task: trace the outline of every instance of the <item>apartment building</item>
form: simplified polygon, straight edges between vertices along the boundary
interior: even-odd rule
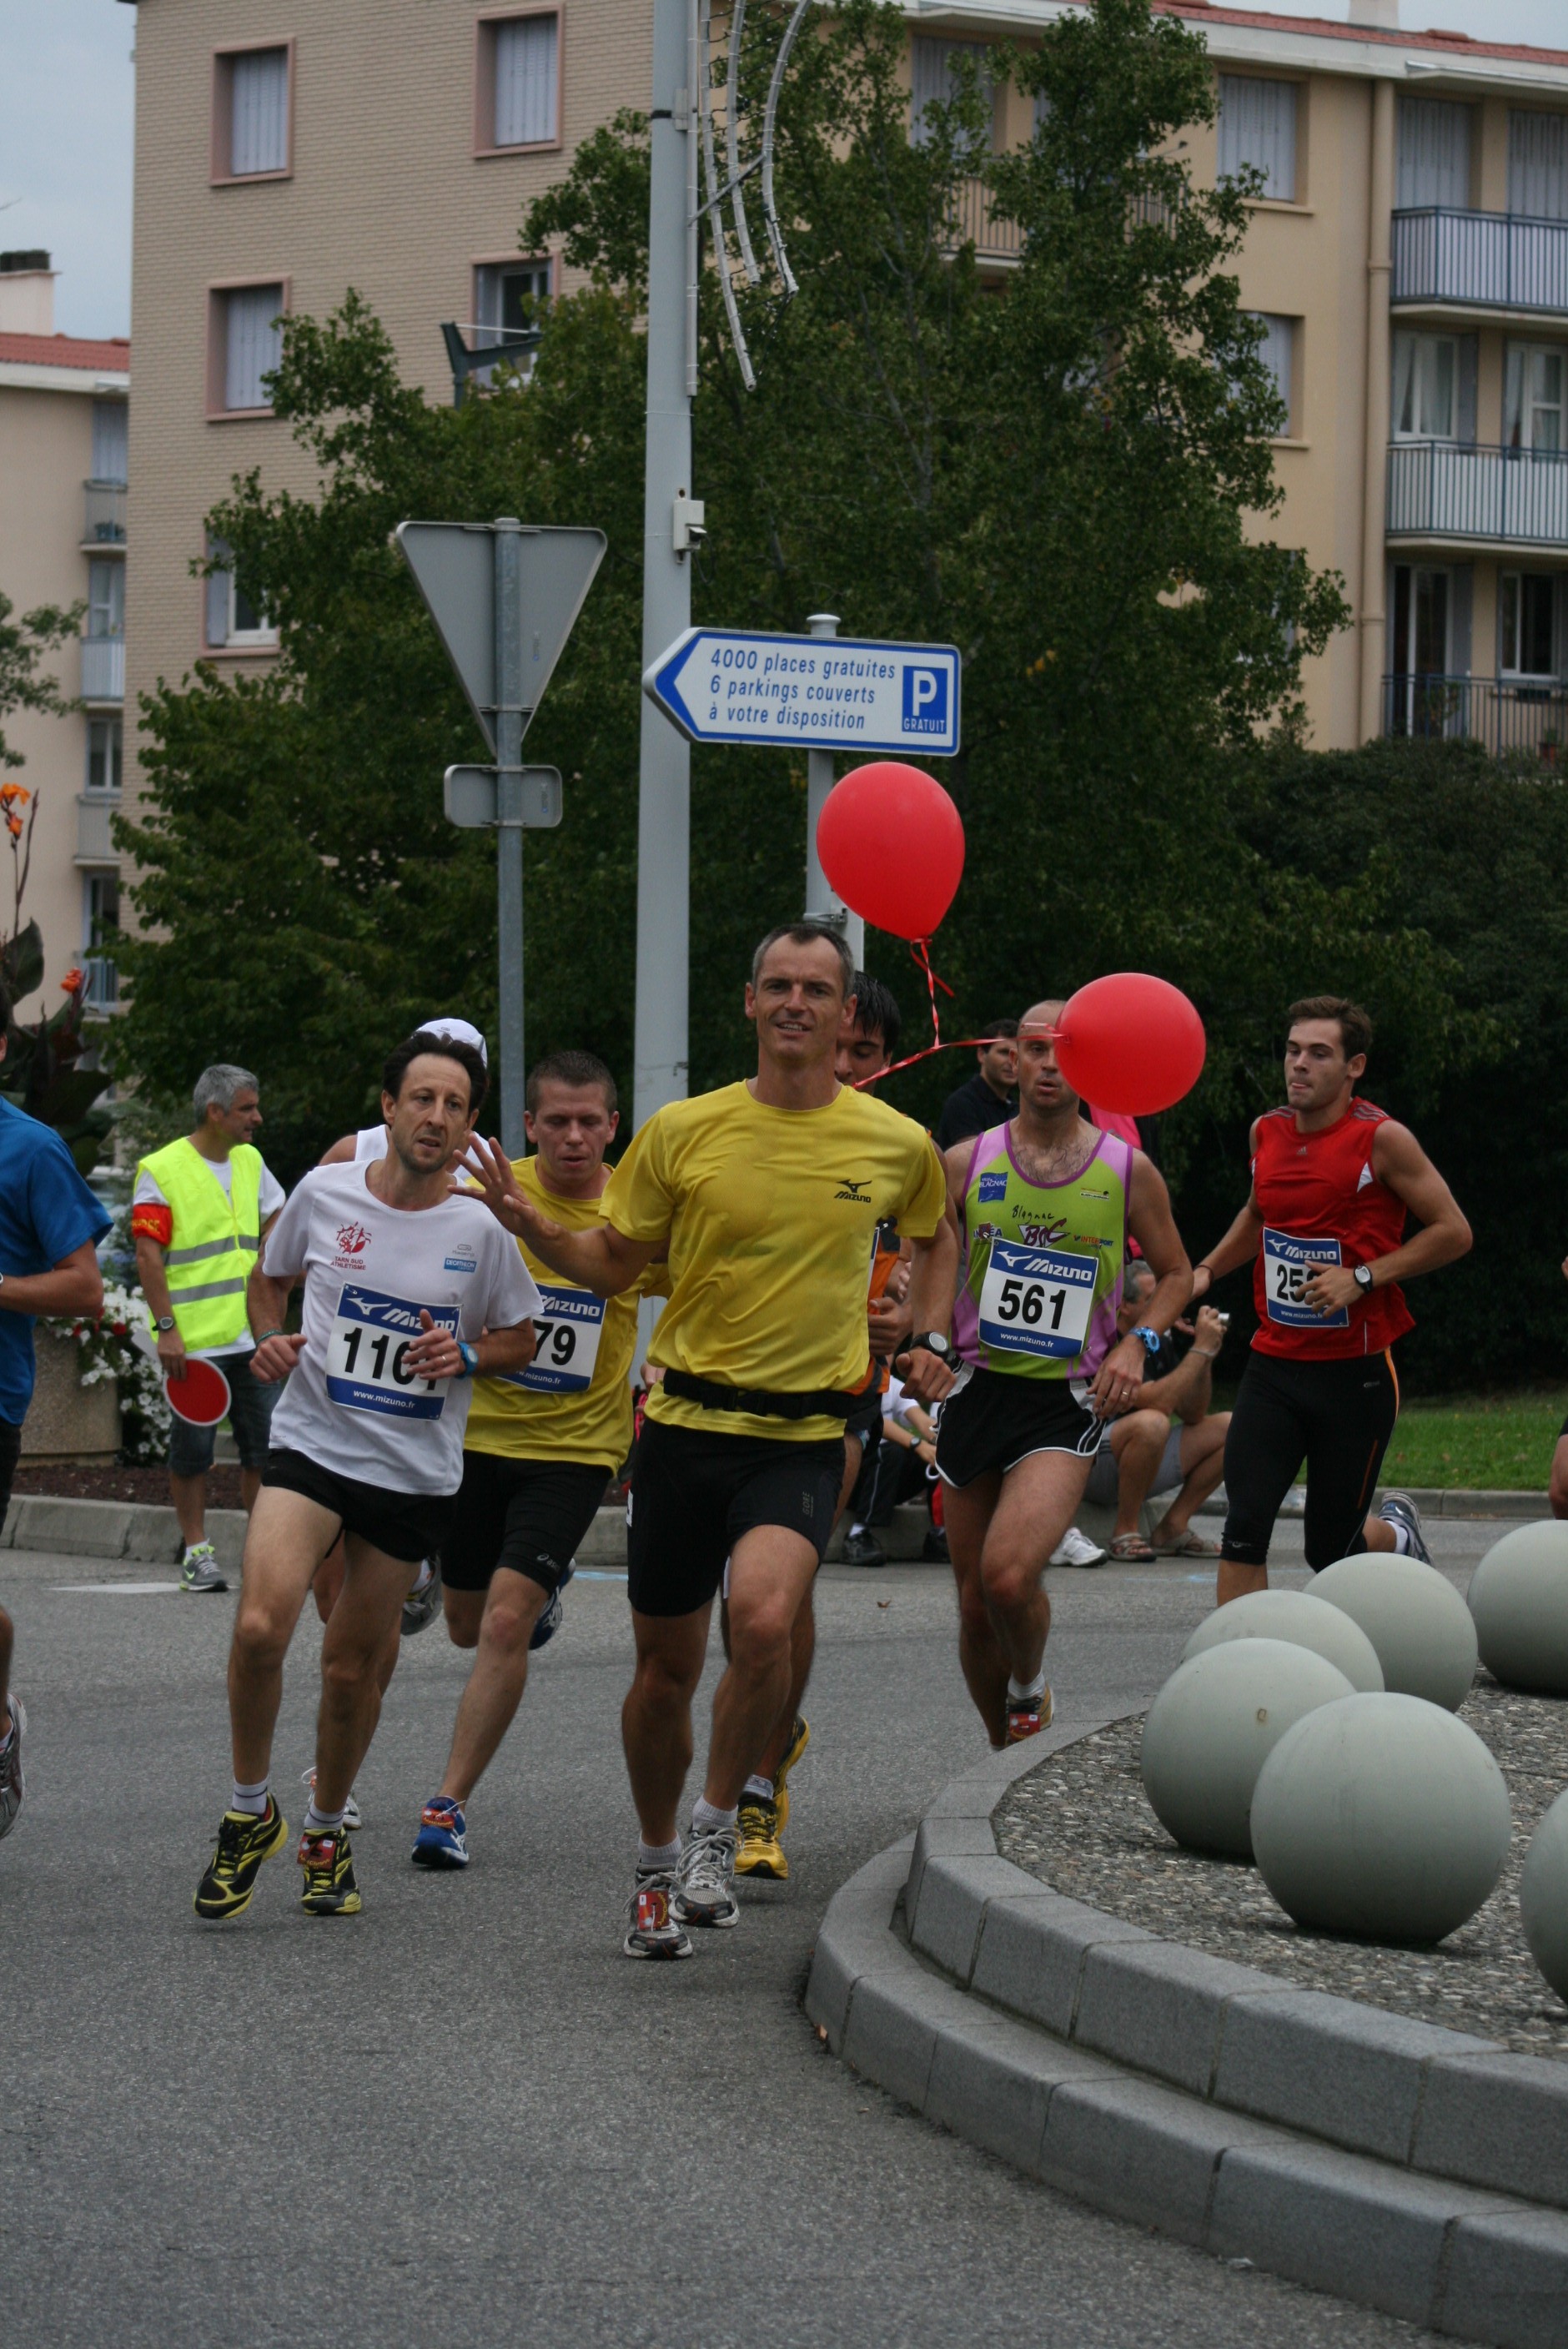
[[[119,923],[119,867],[109,823],[120,802],[125,665],[127,436],[130,351],[125,339],[90,340],[54,333],[53,274],[46,251],[0,254],[0,589],[19,615],[45,605],[86,606],[80,640],[49,664],[63,694],[81,706],[65,718],[22,710],[4,719],[4,733],[25,764],[1,775],[32,795],[15,805],[26,828],[18,842],[0,834],[0,935],[10,936],[17,926],[16,886],[24,861],[29,865],[19,921],[38,918],[45,947],[45,985],[17,1008],[25,1019],[59,1008],[59,983],[74,965],[88,970],[89,1009],[108,1015],[118,999],[112,941]]]
[[[1356,619],[1305,678],[1311,740],[1341,748],[1386,731],[1473,732],[1495,746],[1554,747],[1568,726],[1568,55],[1397,29],[1394,0],[1353,0],[1352,25],[1161,0],[1204,36],[1218,84],[1219,122],[1186,141],[1200,184],[1251,166],[1264,175],[1237,271],[1288,414],[1275,453],[1284,509],[1263,527],[1344,576]],[[329,11],[272,0],[141,0],[138,23],[135,300],[139,367],[131,520],[135,536],[129,690],[182,677],[199,657],[227,666],[268,657],[273,639],[238,580],[193,578],[204,513],[234,475],[258,464],[269,484],[308,488],[309,468],[265,403],[283,313],[325,314],[356,285],[387,324],[405,374],[435,398],[451,396],[445,326],[473,347],[504,343],[528,295],[562,287],[559,257],[518,250],[523,204],[565,172],[576,144],[624,106],[646,106],[652,1],[338,0]],[[913,111],[947,88],[954,55],[1003,36],[1024,41],[1079,0],[907,0]],[[1016,230],[992,221],[977,180],[961,222],[988,269],[1016,265]],[[999,90],[992,137],[1001,146],[1031,135],[1029,102]]]

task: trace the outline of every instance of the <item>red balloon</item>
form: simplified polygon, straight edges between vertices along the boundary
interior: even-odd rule
[[[1198,1081],[1206,1057],[1205,1032],[1196,1008],[1179,988],[1148,973],[1123,972],[1106,976],[1088,983],[1069,999],[1059,1018],[1056,1044],[1057,1063],[1074,1092],[1104,1109],[1136,1117],[1156,1113],[1181,1100]]]
[[[817,852],[830,885],[851,910],[876,926],[912,940],[930,937],[945,916],[959,885],[965,861],[965,837],[961,818],[948,792],[926,772],[902,763],[883,761],[853,770],[835,785],[822,809],[817,830]]]

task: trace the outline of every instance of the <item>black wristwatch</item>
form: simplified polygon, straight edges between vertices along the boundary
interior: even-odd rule
[[[941,1362],[947,1363],[953,1356],[953,1348],[950,1340],[934,1330],[916,1333],[910,1339],[908,1351],[922,1349],[928,1350]]]
[[[157,1318],[154,1324],[156,1330],[160,1334],[166,1334],[175,1330],[176,1324],[174,1317],[170,1315]]]
[[[1372,1268],[1369,1263],[1361,1263],[1353,1268],[1353,1277],[1357,1286],[1364,1293],[1371,1294],[1375,1287]]]

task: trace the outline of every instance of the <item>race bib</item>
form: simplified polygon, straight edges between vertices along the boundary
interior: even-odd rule
[[[407,1419],[435,1420],[441,1416],[449,1381],[419,1378],[406,1367],[408,1351],[421,1333],[421,1312],[428,1312],[435,1325],[457,1335],[460,1310],[457,1305],[422,1305],[346,1282],[342,1289],[329,1340],[325,1384],[329,1399],[346,1408]]]
[[[1097,1258],[1008,1242],[994,1237],[979,1304],[979,1339],[989,1350],[1074,1359],[1084,1350],[1099,1268]]]
[[[593,1380],[604,1319],[605,1299],[578,1288],[540,1284],[540,1294],[546,1311],[534,1321],[539,1344],[533,1360],[523,1371],[502,1373],[503,1381],[534,1392],[564,1393],[584,1391]]]
[[[1292,1236],[1265,1227],[1263,1237],[1266,1309],[1269,1320],[1283,1326],[1331,1330],[1349,1327],[1349,1311],[1343,1308],[1327,1314],[1317,1314],[1302,1297],[1303,1283],[1316,1270],[1326,1266],[1339,1267],[1342,1260],[1340,1245],[1337,1238]]]

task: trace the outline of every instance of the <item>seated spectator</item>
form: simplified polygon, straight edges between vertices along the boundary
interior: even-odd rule
[[[924,1408],[907,1396],[898,1380],[892,1379],[882,1400],[882,1440],[872,1464],[869,1488],[855,1495],[864,1510],[851,1522],[842,1562],[867,1567],[886,1565],[886,1555],[873,1537],[876,1529],[891,1525],[895,1509],[909,1499],[923,1498],[929,1511],[936,1490],[931,1474],[935,1459],[935,1431],[933,1420]],[[934,1526],[928,1529],[922,1555],[928,1559],[946,1558],[945,1539]]]
[[[1010,1118],[1016,1111],[1017,1036],[1018,1021],[1013,1017],[990,1021],[985,1032],[996,1040],[978,1048],[976,1073],[946,1098],[933,1134],[939,1149],[945,1150],[963,1139],[981,1134]]]
[[[1223,1322],[1211,1307],[1198,1309],[1191,1344],[1180,1358],[1167,1339],[1129,1408],[1110,1424],[1092,1468],[1084,1498],[1118,1511],[1109,1553],[1118,1561],[1148,1562],[1158,1557],[1216,1557],[1220,1547],[1191,1530],[1191,1517],[1222,1481],[1229,1413],[1211,1413],[1212,1363],[1223,1340]],[[1118,1329],[1125,1336],[1138,1324],[1156,1281],[1148,1266],[1139,1261],[1127,1267]],[[1171,1495],[1162,1518],[1146,1541],[1139,1529],[1141,1508],[1148,1496]]]

